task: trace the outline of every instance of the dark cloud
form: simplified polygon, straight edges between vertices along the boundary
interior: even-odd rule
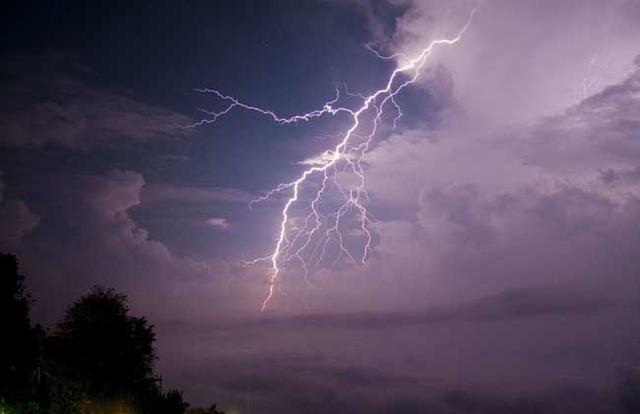
[[[49,144],[72,148],[87,148],[131,141],[143,141],[157,139],[175,139],[186,135],[189,131],[183,127],[191,122],[189,118],[176,112],[101,86],[95,81],[96,76],[88,69],[60,55],[53,55],[38,59],[31,57],[3,62],[0,66],[5,93],[4,102],[0,107],[0,127],[3,131],[0,141],[0,145],[7,147],[36,148]]]
[[[142,200],[146,203],[152,203],[162,201],[194,202],[199,203],[222,202],[234,202],[247,203],[257,197],[247,192],[242,190],[230,188],[220,188],[184,186],[165,184],[147,185],[142,192]]]
[[[433,314],[452,319],[483,320],[495,320],[538,316],[543,315],[562,315],[595,312],[612,305],[607,298],[597,298],[585,296],[578,293],[564,291],[562,287],[551,286],[542,288],[526,288],[510,290],[488,298],[479,299],[467,304],[459,305],[451,309],[434,310]]]
[[[634,183],[640,180],[640,166],[635,168],[617,170],[610,168],[603,170],[599,170],[600,177],[605,183],[614,185],[618,183],[626,184],[630,183]]]
[[[399,97],[408,115],[393,132],[386,129],[366,160],[375,251],[367,264],[311,271],[307,286],[301,272],[287,268],[270,312],[258,314],[268,269],[247,266],[225,256],[241,257],[276,231],[282,199],[277,197],[250,220],[240,213],[255,195],[233,181],[249,183],[251,189],[290,178],[285,169],[274,172],[276,164],[299,169],[296,160],[282,159],[299,153],[309,161],[335,136],[313,144],[284,136],[300,132],[301,125],[273,133],[243,114],[231,119],[215,141],[196,134],[182,149],[157,144],[187,134],[188,117],[107,85],[95,71],[60,57],[6,61],[1,69],[7,97],[0,105],[1,144],[18,167],[11,177],[26,194],[2,191],[0,202],[0,246],[13,246],[20,255],[34,297],[37,320],[49,323],[58,318],[63,308],[96,283],[111,286],[130,294],[133,309],[156,322],[161,371],[166,385],[180,388],[196,403],[220,402],[225,409],[255,413],[345,412],[364,413],[615,413],[614,371],[639,360],[640,178],[640,70],[628,66],[637,52],[638,7],[630,2],[567,1],[559,5],[498,0],[479,4],[472,26],[457,46],[435,54],[418,90]],[[396,1],[360,3],[377,43],[383,50],[411,52],[415,46],[460,26],[468,14],[470,2]],[[308,84],[322,59],[307,59],[317,51],[305,42],[305,70],[300,72],[290,48],[278,46],[287,70],[279,81],[244,82],[243,96],[269,101],[267,84],[280,95],[283,109],[294,111],[302,98],[291,95],[291,85]],[[275,68],[257,63],[276,47],[261,45],[259,54],[246,53],[257,66],[247,65],[241,53],[215,55],[215,63],[239,69],[241,81],[257,72],[274,76]],[[593,54],[614,53],[610,67],[594,65],[600,72],[587,74]],[[41,153],[48,169],[43,173],[22,154]],[[107,151],[118,144],[136,141],[135,155]],[[233,49],[245,51],[243,42],[260,42],[265,33],[258,30],[256,38],[239,37]],[[151,157],[153,174],[130,159]],[[70,162],[86,156],[88,166]],[[598,81],[575,85],[591,75]],[[344,56],[334,61],[352,65]],[[355,67],[358,80],[366,72]]]
[[[266,356],[262,354],[244,354],[241,359],[229,358],[210,360],[183,373],[192,383],[197,384],[195,399],[205,399],[213,395],[224,401],[223,408],[230,410],[248,410],[258,413],[276,412],[293,413],[303,410],[310,413],[343,412],[404,414],[429,412],[447,414],[480,413],[484,414],[531,413],[617,413],[617,398],[584,385],[558,385],[532,389],[506,389],[497,394],[488,387],[469,386],[465,389],[427,380],[423,377],[389,372],[383,370],[347,365],[312,354],[286,354]]]
[[[559,286],[516,288],[493,295],[469,301],[443,305],[426,305],[424,311],[416,312],[379,312],[306,314],[291,316],[265,316],[259,319],[223,323],[215,325],[220,330],[237,330],[258,328],[292,330],[312,327],[323,328],[330,327],[344,329],[382,329],[386,327],[394,327],[427,324],[444,324],[452,322],[490,322],[542,316],[559,317],[567,315],[578,315],[604,311],[611,307],[620,306],[626,307],[633,306],[633,302],[616,302],[606,297],[593,296],[587,293],[572,291],[571,288]]]
[[[70,175],[51,178],[42,188],[42,193],[55,192],[55,202],[46,213],[39,236],[31,239],[21,250],[34,296],[49,297],[48,301],[36,304],[36,312],[48,321],[60,314],[64,305],[96,284],[113,286],[130,294],[137,305],[145,308],[145,313],[160,315],[166,315],[182,307],[181,301],[187,290],[194,289],[204,295],[219,288],[230,268],[223,260],[195,260],[174,255],[165,244],[152,238],[147,230],[136,223],[127,211],[140,203],[140,193],[145,183],[142,175],[133,171],[115,170],[106,175]],[[158,298],[167,294],[174,297],[167,303],[159,304]],[[168,285],[173,285],[174,289],[165,290]]]

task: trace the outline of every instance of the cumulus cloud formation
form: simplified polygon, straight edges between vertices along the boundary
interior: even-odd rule
[[[547,7],[546,3],[490,1],[475,3],[476,15],[461,44],[433,56],[440,70],[450,73],[451,104],[442,111],[440,123],[426,127],[401,129],[382,142],[368,157],[372,210],[385,218],[377,221],[380,238],[372,271],[360,270],[364,274],[385,272],[391,287],[382,289],[381,302],[394,295],[389,306],[420,306],[427,301],[460,300],[529,284],[569,283],[608,294],[636,291],[638,266],[633,252],[639,247],[637,235],[629,230],[639,218],[640,186],[636,178],[640,108],[640,69],[634,64],[640,32],[634,21],[640,10],[637,2],[563,2],[557,7]],[[407,51],[456,27],[474,5],[468,2],[403,1],[411,8],[396,21],[397,32],[385,40],[392,51]],[[605,73],[590,74],[599,80],[589,84],[588,96],[575,97],[572,81],[583,82],[590,57],[615,55]],[[427,90],[438,89],[439,78],[427,75],[423,82]]]
[[[212,388],[240,408],[252,403],[275,411],[292,412],[303,406],[306,411],[415,412],[541,412],[550,413],[617,412],[613,391],[616,369],[637,363],[640,250],[640,192],[639,169],[640,69],[633,63],[637,54],[637,2],[565,2],[556,7],[550,2],[480,2],[473,28],[460,46],[435,56],[439,70],[448,76],[426,76],[423,84],[428,92],[450,93],[438,123],[428,126],[401,126],[367,156],[367,178],[377,237],[374,256],[361,268],[325,270],[313,272],[307,296],[288,279],[284,284],[290,295],[274,317],[217,325],[217,333],[194,340],[226,375],[213,377],[207,370],[169,370],[174,378],[191,378],[200,385],[192,390],[197,398]],[[397,34],[385,38],[391,50],[407,50],[463,18],[468,2],[437,9],[434,2],[414,1],[397,23]],[[582,95],[576,92],[594,55],[605,56],[611,51],[615,58]],[[175,344],[166,349],[194,368],[200,363],[188,359],[186,351]],[[239,360],[232,359],[236,345],[260,337],[259,346],[246,345]],[[182,324],[174,329],[196,335],[202,328]],[[278,389],[297,389],[294,402]],[[303,297],[311,315],[300,311],[298,296]],[[371,401],[371,406],[352,407],[353,401]],[[443,89],[438,83],[445,80],[451,84]]]
[[[0,107],[0,127],[3,131],[0,140],[0,146],[38,148],[49,143],[70,148],[86,148],[111,144],[130,140],[143,141],[161,138],[174,139],[186,135],[188,131],[183,126],[189,124],[189,118],[162,107],[146,103],[133,97],[98,86],[93,82],[85,80],[91,78],[92,72],[87,68],[69,62],[64,57],[56,56],[37,62],[30,58],[1,62],[0,69],[4,78],[5,102]],[[81,75],[68,74],[70,68]]]
[[[429,0],[410,0],[402,3],[411,8],[397,20],[395,33],[383,41],[392,52],[400,51],[411,54],[433,38],[450,35],[461,27],[472,9],[476,10],[472,24],[463,41],[454,48],[441,51],[433,57],[450,71],[455,84],[455,94],[463,108],[478,126],[525,122],[539,116],[551,115],[598,91],[603,87],[623,80],[633,68],[633,60],[638,53],[637,42],[640,32],[637,22],[640,17],[640,4],[635,0],[592,1],[530,2],[501,0],[444,2]]]
[[[533,412],[555,413],[616,412],[616,397],[611,390],[618,368],[637,363],[639,287],[640,189],[637,178],[637,121],[640,117],[640,71],[559,113],[514,126],[486,129],[468,127],[465,114],[458,114],[462,126],[446,123],[435,130],[401,129],[371,152],[367,160],[372,212],[378,215],[376,253],[363,268],[316,272],[305,300],[312,314],[304,314],[295,298],[305,296],[287,281],[288,300],[275,316],[216,324],[212,334],[207,321],[163,325],[165,337],[181,335],[192,338],[188,348],[175,341],[163,350],[181,360],[183,368],[167,367],[168,378],[177,382],[188,379],[198,385],[190,389],[196,401],[214,391],[232,407],[258,406],[268,411],[293,412],[304,406],[307,412],[342,411],[405,413],[431,411],[449,413],[482,412],[490,413]],[[195,347],[210,358],[211,369],[188,357]],[[297,391],[293,400],[282,389]],[[238,357],[238,343],[245,344]]]
[[[610,87],[559,115],[539,119],[527,126],[480,135],[471,130],[443,130],[428,139],[419,130],[405,131],[392,137],[369,155],[369,185],[375,211],[392,218],[377,221],[379,240],[371,268],[360,269],[367,294],[372,294],[371,284],[380,283],[379,302],[391,307],[421,307],[429,301],[454,301],[525,285],[568,284],[606,295],[633,295],[637,292],[639,268],[635,253],[640,246],[635,224],[640,220],[640,187],[633,173],[637,167],[637,121],[640,117],[640,104],[637,80],[640,72],[635,72],[626,80]]]
[[[233,270],[233,264],[217,259],[197,259],[175,255],[160,241],[155,239],[131,217],[128,210],[140,204],[140,194],[145,182],[142,175],[134,171],[115,170],[106,175],[87,175],[59,177],[54,180],[65,180],[52,186],[61,190],[56,193],[56,209],[48,212],[47,219],[57,227],[66,229],[63,233],[48,234],[30,244],[24,255],[27,269],[31,275],[34,295],[57,292],[56,299],[36,307],[36,312],[53,317],[60,312],[62,306],[95,284],[113,286],[130,294],[134,303],[146,313],[161,319],[178,314],[182,316],[210,311],[223,302],[211,302],[212,297],[225,298],[220,293]],[[44,249],[48,252],[44,257],[37,254]],[[230,297],[237,293],[227,288]]]
[[[396,99],[408,111],[392,132],[384,127],[364,161],[375,248],[367,264],[312,270],[307,277],[293,266],[283,271],[278,293],[268,314],[257,313],[269,269],[211,256],[226,247],[240,257],[273,234],[281,213],[278,199],[250,218],[239,213],[255,195],[233,187],[235,178],[195,150],[176,151],[155,160],[184,168],[172,183],[160,172],[141,173],[122,167],[109,172],[108,159],[88,173],[61,171],[49,177],[47,165],[30,185],[35,201],[0,190],[0,247],[25,246],[22,259],[34,296],[52,299],[35,305],[36,314],[47,323],[93,284],[110,285],[131,295],[132,307],[157,322],[160,365],[167,385],[178,385],[195,404],[223,400],[225,409],[261,412],[492,413],[536,412],[553,413],[615,412],[612,390],[616,368],[637,363],[640,326],[637,309],[640,302],[640,86],[640,2],[629,0],[595,1],[467,1],[391,0],[384,2],[358,2],[367,15],[377,50],[410,54],[433,38],[456,33],[475,7],[474,21],[456,46],[438,49],[420,81],[421,93]],[[75,67],[76,76],[60,76],[56,64],[20,74],[25,62],[12,62],[0,68],[9,79],[8,99],[0,105],[1,145],[11,150],[29,148],[98,149],[116,142],[164,140],[186,133],[187,117],[97,85],[86,68]],[[178,254],[171,247],[189,244],[214,245],[190,256],[189,246]],[[209,172],[219,173],[220,187],[186,183],[211,179]],[[297,167],[319,165],[326,153],[304,159]],[[252,175],[259,169],[244,168],[251,158],[231,160]],[[153,228],[154,220],[172,223],[169,229]],[[407,120],[412,112],[428,116],[429,120]],[[202,170],[185,170],[199,161],[207,164]]]

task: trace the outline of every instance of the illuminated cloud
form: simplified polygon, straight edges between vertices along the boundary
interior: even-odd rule
[[[230,227],[230,223],[224,218],[212,217],[212,218],[205,219],[204,224],[211,227],[220,229],[224,230]]]
[[[640,283],[640,177],[638,132],[640,128],[639,9],[637,1],[358,1],[345,2],[253,2],[249,13],[237,6],[193,4],[188,19],[161,4],[153,15],[116,20],[129,28],[101,26],[99,57],[80,51],[105,73],[98,76],[84,66],[61,70],[55,65],[22,73],[6,66],[17,82],[0,105],[0,126],[8,131],[0,140],[8,187],[0,201],[0,243],[16,246],[34,299],[34,319],[47,323],[59,318],[65,307],[95,283],[115,287],[130,295],[132,309],[156,323],[163,386],[182,388],[194,404],[217,402],[227,412],[470,413],[616,413],[614,387],[617,369],[638,363]],[[365,95],[378,88],[393,69],[394,60],[377,58],[364,44],[383,54],[410,53],[437,37],[454,35],[475,5],[474,23],[455,47],[439,49],[415,85],[396,98],[404,113],[393,130],[394,111],[390,111],[363,162],[373,247],[365,264],[331,260],[306,275],[293,254],[281,276],[277,299],[265,314],[258,309],[269,288],[270,261],[247,266],[247,260],[272,254],[288,193],[282,190],[269,202],[249,205],[262,191],[332,161],[331,148],[350,121],[348,113],[280,126],[270,114],[233,110],[217,123],[187,130],[176,126],[195,122],[181,113],[197,114],[200,106],[224,111],[230,100],[190,91],[195,86],[216,87],[287,116],[320,107],[338,81]],[[289,218],[291,235],[304,226],[307,211],[299,208]],[[81,22],[104,22],[102,14],[83,9]],[[332,211],[343,195],[338,192],[320,207]],[[355,215],[344,235],[362,235]],[[342,170],[335,178],[347,188],[350,182]],[[303,195],[306,202],[317,188],[317,180]],[[352,239],[347,247],[361,247],[362,238]],[[27,37],[41,32],[15,32]]]

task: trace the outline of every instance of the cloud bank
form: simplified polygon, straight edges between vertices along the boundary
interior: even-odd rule
[[[147,103],[123,93],[99,85],[95,80],[96,74],[90,69],[73,62],[63,55],[51,55],[43,58],[25,57],[20,59],[4,60],[0,65],[4,80],[5,98],[0,108],[0,128],[3,132],[0,138],[0,145],[11,148],[39,148],[48,144],[70,148],[83,149],[108,146],[118,142],[143,141],[158,139],[175,139],[189,134],[184,126],[190,124],[190,118],[168,109]]]

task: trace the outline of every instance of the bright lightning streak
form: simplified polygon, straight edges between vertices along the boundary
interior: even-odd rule
[[[385,60],[395,60],[399,58],[406,58],[407,56],[406,54],[401,52],[392,54],[393,55],[383,55],[369,44],[364,44],[365,48],[374,54],[374,55],[380,59]]]
[[[368,227],[370,220],[366,205],[368,198],[362,161],[369,148],[381,122],[385,107],[390,103],[395,111],[393,127],[403,114],[395,99],[404,88],[415,83],[433,50],[439,45],[452,45],[459,42],[469,26],[476,10],[472,10],[466,23],[455,37],[433,40],[414,58],[409,59],[403,54],[383,56],[371,47],[366,47],[381,59],[394,59],[401,56],[405,63],[399,64],[390,75],[384,87],[367,96],[352,93],[345,87],[346,95],[361,99],[361,107],[353,109],[338,105],[341,90],[337,89],[335,98],[325,103],[322,108],[289,117],[281,117],[273,111],[244,103],[233,97],[212,89],[197,89],[201,92],[213,94],[227,105],[222,111],[200,110],[210,116],[195,123],[191,127],[212,123],[236,108],[252,111],[268,117],[280,124],[307,122],[325,115],[347,114],[353,122],[333,149],[325,151],[319,160],[302,163],[310,166],[291,182],[282,183],[250,204],[263,201],[283,191],[291,192],[281,211],[279,230],[274,248],[270,255],[247,262],[253,264],[263,261],[269,262],[271,266],[266,295],[261,305],[261,312],[266,309],[275,292],[276,285],[284,266],[289,262],[295,260],[300,262],[307,278],[308,260],[318,267],[326,256],[329,243],[335,238],[339,252],[338,260],[343,257],[350,262],[365,262],[372,252],[373,237]],[[355,211],[359,228],[364,238],[364,246],[357,260],[349,250],[341,229],[342,221],[350,211]],[[307,207],[309,212],[298,229],[296,224],[298,217],[293,217],[292,208],[300,200],[302,188],[315,175],[321,175],[320,185]],[[343,198],[342,204],[329,215],[323,215],[320,204],[331,183],[336,187]],[[357,182],[346,190],[338,179],[338,174],[349,170]],[[356,132],[366,127],[368,131],[361,135]],[[372,118],[367,124],[367,114]]]

